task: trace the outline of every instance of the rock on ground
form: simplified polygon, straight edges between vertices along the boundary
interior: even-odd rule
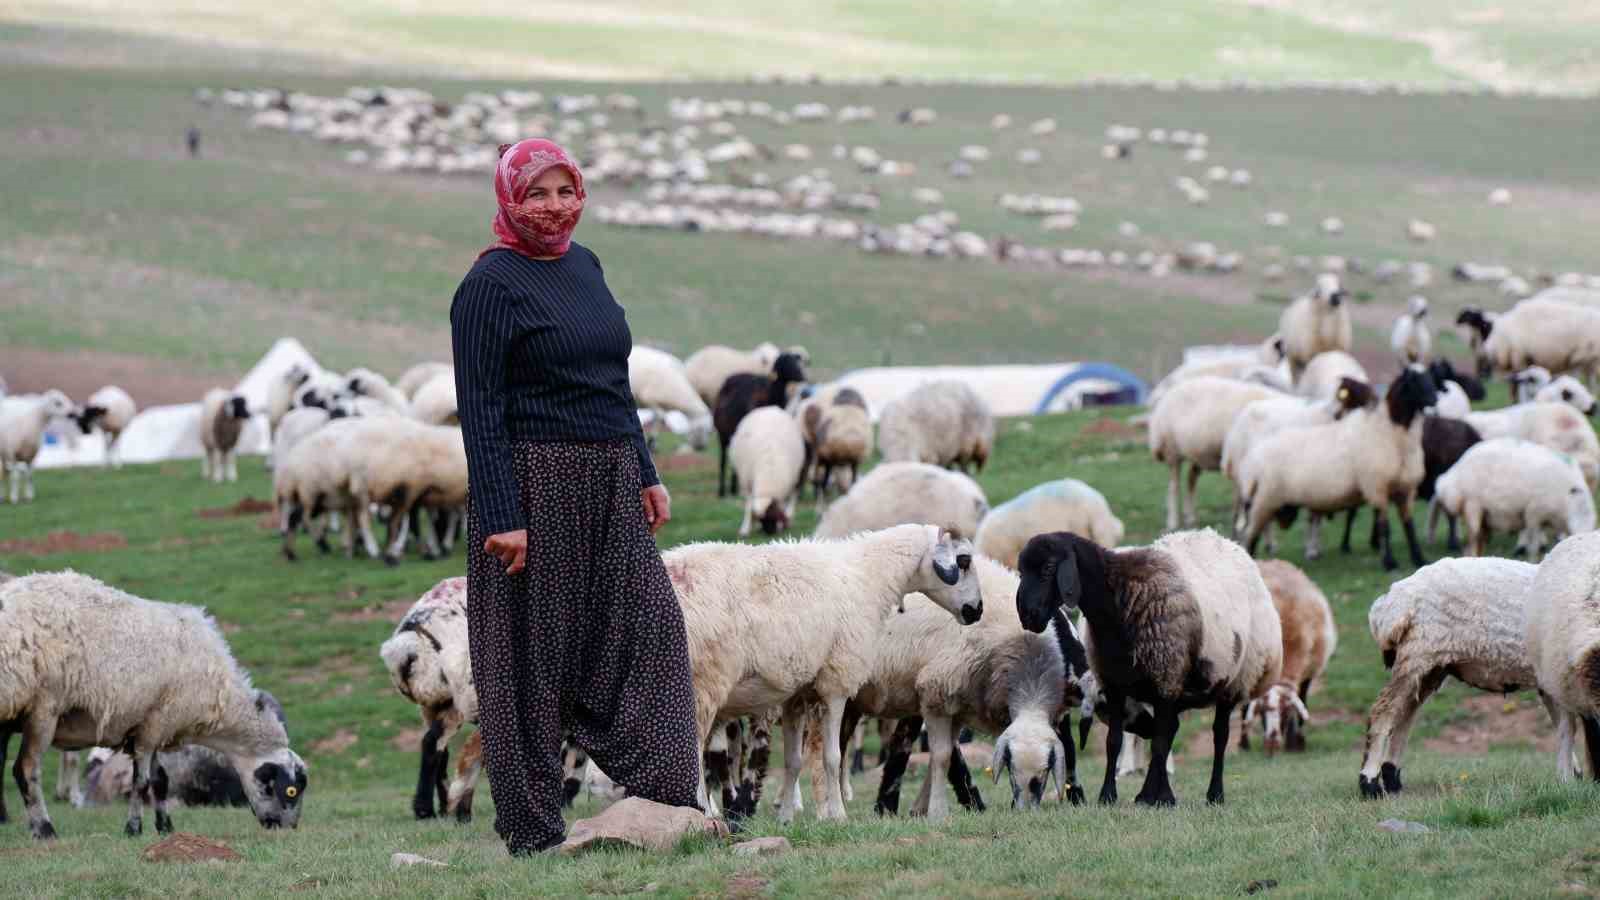
[[[733,846],[732,850],[735,855],[747,856],[777,855],[792,850],[792,845],[787,838],[780,836],[769,836],[746,841]]]
[[[1377,826],[1380,830],[1397,833],[1427,833],[1431,831],[1429,827],[1421,823],[1390,818],[1382,821]]]
[[[636,797],[629,797],[615,803],[594,817],[577,821],[572,826],[567,839],[558,850],[564,855],[571,855],[602,847],[625,846],[658,851],[671,850],[685,837],[695,834],[709,834],[724,838],[728,833],[726,826],[695,809],[668,806]]]

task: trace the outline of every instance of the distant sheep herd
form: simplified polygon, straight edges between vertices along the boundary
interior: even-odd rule
[[[1270,752],[1305,749],[1314,690],[1338,644],[1327,597],[1297,566],[1249,558],[1302,511],[1311,517],[1307,557],[1320,554],[1319,522],[1345,513],[1344,550],[1358,509],[1373,509],[1372,545],[1394,569],[1388,507],[1399,513],[1415,570],[1373,602],[1368,624],[1391,678],[1374,703],[1357,786],[1369,798],[1401,792],[1406,739],[1417,709],[1450,676],[1488,692],[1536,688],[1558,728],[1557,775],[1600,774],[1600,632],[1594,588],[1600,549],[1594,505],[1600,450],[1589,422],[1600,322],[1573,293],[1527,299],[1499,315],[1469,308],[1458,322],[1476,342],[1475,372],[1507,379],[1516,404],[1474,413],[1485,384],[1432,355],[1426,302],[1411,302],[1393,327],[1394,377],[1380,386],[1352,356],[1347,298],[1337,276],[1321,274],[1260,344],[1183,365],[1155,387],[1146,427],[1152,457],[1168,470],[1167,535],[1147,547],[1120,547],[1126,529],[1101,492],[1072,477],[1043,482],[993,507],[975,479],[997,446],[990,401],[961,381],[930,381],[875,410],[850,383],[810,384],[806,348],[706,346],[685,360],[641,345],[630,362],[630,384],[642,412],[684,415],[689,446],[705,449],[714,430],[723,460],[718,491],[740,497],[739,535],[787,532],[808,485],[821,515],[812,537],[773,544],[691,543],[663,554],[686,617],[703,756],[702,799],[707,809],[738,817],[760,810],[774,728],[782,728],[785,776],[775,808],[786,823],[803,807],[799,779],[810,763],[818,816],[843,820],[866,718],[884,719],[884,774],[874,808],[893,814],[911,745],[925,732],[932,764],[913,811],[937,820],[950,813],[947,786],[964,808],[984,808],[956,736],[970,728],[996,736],[992,773],[1008,777],[1014,806],[1086,799],[1074,752],[1096,719],[1108,726],[1101,802],[1116,802],[1118,776],[1145,768],[1138,803],[1176,803],[1169,775],[1180,712],[1203,706],[1215,711],[1209,802],[1224,802],[1224,761],[1234,711]],[[78,803],[126,798],[128,833],[139,833],[147,803],[161,832],[172,828],[171,801],[247,804],[265,826],[295,826],[306,787],[306,768],[290,748],[283,710],[234,663],[218,628],[200,609],[143,600],[71,571],[15,577],[0,585],[0,749],[19,733],[18,782],[34,836],[55,834],[39,784],[45,749],[65,750],[58,797]],[[398,564],[414,544],[429,558],[448,553],[463,529],[466,466],[449,363],[423,362],[393,380],[363,367],[340,375],[295,365],[271,385],[264,409],[225,389],[210,390],[200,404],[204,478],[234,480],[241,425],[258,414],[269,420],[276,520],[291,562],[296,534],[309,530],[323,551],[336,524],[346,551]],[[478,719],[467,647],[465,579],[438,583],[407,612],[380,653],[398,692],[420,708],[424,728],[413,814],[469,819],[482,753],[475,734],[449,775],[449,740]],[[13,503],[34,499],[29,466],[52,420],[107,432],[107,461],[136,407],[125,391],[108,386],[79,405],[59,391],[0,398],[0,435]],[[1464,532],[1466,557],[1426,564],[1412,511],[1419,498]],[[1194,482],[1213,470],[1234,484],[1226,537],[1199,525]],[[568,748],[568,793],[617,790],[575,747]],[[128,643],[172,646],[188,648],[155,668],[126,669]],[[177,684],[205,682],[221,692],[192,707],[163,701]],[[1483,558],[1495,533],[1510,533],[1533,562]],[[80,788],[77,752],[91,748],[88,790]],[[389,535],[380,546],[372,531],[387,516]]]

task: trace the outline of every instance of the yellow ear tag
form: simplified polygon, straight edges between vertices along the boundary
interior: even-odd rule
[[[293,800],[298,796],[299,791],[297,787],[293,786],[290,786],[285,789],[285,794],[287,798]]]
[[[1338,392],[1338,398],[1342,401],[1348,399],[1349,393],[1347,388],[1341,388]]]

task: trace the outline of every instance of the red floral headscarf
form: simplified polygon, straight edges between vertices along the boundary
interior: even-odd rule
[[[526,139],[515,144],[502,146],[494,180],[498,211],[493,221],[496,241],[482,252],[507,249],[528,257],[562,256],[569,249],[571,236],[580,218],[586,197],[582,175],[577,165],[559,145],[544,139]],[[576,191],[576,201],[566,201],[552,208],[535,208],[527,204],[528,194],[533,183],[549,169],[562,166],[571,174]]]

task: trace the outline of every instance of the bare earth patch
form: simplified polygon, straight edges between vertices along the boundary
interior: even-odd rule
[[[422,738],[425,733],[424,729],[418,728],[403,729],[394,735],[389,741],[390,745],[397,750],[409,752],[415,751],[420,747]]]
[[[398,622],[415,601],[410,598],[401,598],[384,602],[378,605],[365,607],[358,610],[335,613],[332,617],[334,621],[361,623],[378,621],[389,622]]]
[[[103,532],[84,535],[68,530],[51,531],[42,538],[24,539],[14,539],[0,542],[0,553],[14,553],[30,555],[46,555],[76,552],[103,552],[126,548],[128,542],[120,532]]]
[[[1101,436],[1130,439],[1139,438],[1142,434],[1141,430],[1135,427],[1108,417],[1101,417],[1083,428],[1082,433],[1086,435]]]
[[[59,351],[6,345],[0,347],[0,358],[6,361],[6,376],[14,393],[37,392],[56,387],[79,401],[103,386],[115,384],[129,392],[141,407],[198,401],[208,389],[228,383],[237,378],[181,368],[167,361],[131,354],[85,350]]]
[[[332,736],[315,742],[311,744],[311,749],[318,754],[336,754],[341,753],[351,748],[359,741],[359,737],[347,729],[340,728]]]
[[[247,496],[231,506],[227,507],[199,509],[196,514],[201,518],[211,519],[255,515],[272,512],[273,504],[269,501],[261,500]]]
[[[1494,695],[1479,695],[1463,700],[1459,708],[1473,715],[1468,721],[1447,726],[1439,736],[1426,739],[1423,745],[1431,750],[1454,755],[1480,756],[1493,745],[1504,744],[1531,746],[1544,753],[1554,753],[1556,746],[1554,732],[1547,713],[1540,704],[1522,699],[1509,699]]]
[[[177,833],[146,848],[140,855],[145,862],[176,862],[181,863],[238,861],[244,858],[225,844],[189,833]]]

